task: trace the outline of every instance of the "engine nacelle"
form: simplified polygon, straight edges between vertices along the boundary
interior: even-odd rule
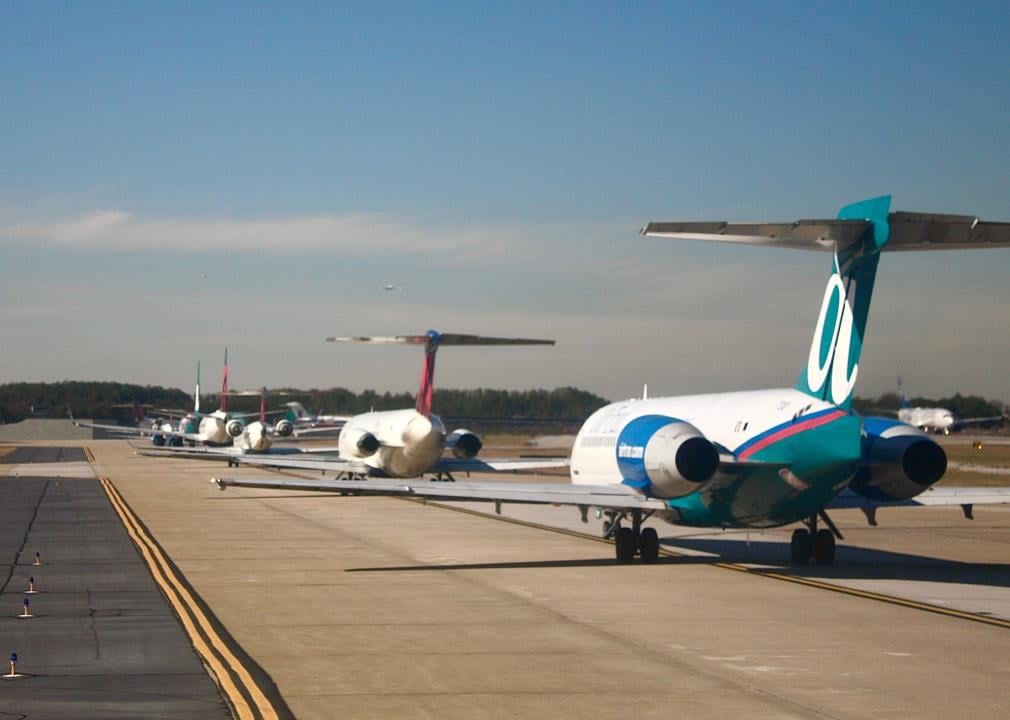
[[[864,418],[863,452],[864,462],[849,486],[856,492],[868,498],[881,501],[906,500],[918,495],[942,478],[947,466],[947,458],[943,448],[918,428],[886,418]]]
[[[240,436],[242,433],[244,428],[242,423],[236,419],[232,419],[227,423],[225,427],[227,434],[233,438]]]
[[[451,450],[454,456],[461,459],[470,459],[475,457],[483,447],[482,441],[476,434],[468,430],[462,429],[457,429],[447,436],[445,442],[445,447]]]
[[[274,428],[275,432],[278,436],[287,437],[292,435],[294,427],[290,420],[282,419],[276,423]]]
[[[340,441],[341,446],[350,446],[352,453],[360,458],[371,456],[378,450],[381,444],[377,437],[366,430],[354,428],[349,428],[344,431],[341,436]]]
[[[625,483],[660,498],[673,498],[685,496],[699,489],[715,474],[719,463],[719,454],[714,445],[693,425],[668,416],[650,415],[637,418],[623,428],[617,442],[618,465]]]

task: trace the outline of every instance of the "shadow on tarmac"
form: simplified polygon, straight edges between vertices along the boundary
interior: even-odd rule
[[[744,539],[711,539],[677,538],[662,541],[663,546],[673,550],[680,548],[711,553],[718,557],[702,558],[709,563],[725,562],[762,566],[751,569],[756,574],[768,572],[805,578],[829,580],[894,580],[983,585],[994,587],[1010,587],[1010,564],[961,562],[926,556],[895,552],[838,543],[835,564],[831,566],[795,566],[786,562],[789,555],[789,543],[765,541],[747,543]]]
[[[746,565],[753,574],[769,573],[829,581],[858,580],[896,580],[980,585],[994,587],[1010,587],[1010,564],[990,563],[969,563],[839,544],[835,566],[793,566],[783,561],[789,554],[789,543],[762,541],[748,544],[743,540],[678,539],[661,542],[665,547],[675,551],[680,548],[706,552],[714,556],[661,556],[656,565],[710,565],[729,563]],[[424,564],[401,566],[346,568],[345,572],[399,572],[464,570],[611,567],[617,565],[611,556],[596,559],[550,560],[505,562]]]

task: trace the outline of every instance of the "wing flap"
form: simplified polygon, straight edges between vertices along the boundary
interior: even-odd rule
[[[939,487],[929,489],[911,499],[887,502],[868,499],[850,490],[844,492],[828,505],[828,509],[844,509],[848,508],[865,509],[880,507],[912,507],[1010,504],[1010,487]]]
[[[480,459],[476,458],[468,459],[442,458],[433,469],[433,472],[527,472],[536,470],[557,469],[563,469],[569,467],[570,461],[566,458],[522,459]]]

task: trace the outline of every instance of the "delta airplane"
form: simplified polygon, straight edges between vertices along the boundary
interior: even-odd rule
[[[441,334],[431,329],[427,334],[389,337],[330,337],[326,342],[344,342],[424,346],[425,350],[423,371],[415,408],[365,413],[347,418],[338,437],[339,459],[244,458],[239,463],[335,472],[338,477],[356,479],[370,477],[413,478],[432,473],[439,480],[454,480],[452,473],[473,471],[496,472],[547,469],[567,466],[567,459],[521,460],[485,460],[476,458],[483,444],[476,434],[463,428],[448,432],[441,418],[432,412],[435,362],[438,349],[443,346],[499,346],[554,345],[554,340],[490,337],[462,334]],[[442,457],[447,449],[453,457]]]
[[[418,481],[267,478],[214,478],[219,489],[231,486],[297,489],[373,495],[392,495],[459,500],[570,505],[578,507],[585,522],[590,507],[607,516],[618,562],[656,562],[660,548],[656,530],[641,523],[652,514],[672,523],[696,527],[763,528],[803,523],[791,536],[791,560],[796,563],[833,563],[840,533],[826,512],[835,508],[862,508],[872,524],[879,506],[959,505],[969,518],[973,504],[1010,503],[1009,488],[932,488],[946,471],[947,459],[942,447],[920,429],[892,418],[859,416],[851,409],[875,277],[881,251],[1010,247],[1010,223],[991,223],[969,216],[891,212],[889,195],[845,206],[834,220],[805,220],[776,224],[741,224],[721,222],[651,222],[642,231],[643,236],[832,251],[832,265],[817,316],[813,337],[795,385],[790,388],[622,401],[605,406],[590,416],[578,433],[571,456],[570,483],[536,484],[486,483],[435,483]]]
[[[902,422],[928,432],[946,435],[972,425],[981,425],[1001,423],[1006,419],[1005,415],[971,418],[957,418],[950,409],[939,407],[911,407],[902,391],[902,385],[900,377],[898,383],[898,390],[900,401],[900,407],[897,413],[897,418]]]

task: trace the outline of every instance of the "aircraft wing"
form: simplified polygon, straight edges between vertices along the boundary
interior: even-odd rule
[[[566,505],[622,509],[660,510],[667,507],[662,500],[646,497],[627,485],[577,485],[566,482],[537,484],[481,482],[450,482],[378,479],[360,480],[319,479],[267,476],[250,478],[215,478],[211,481],[223,490],[228,487],[239,487],[311,491],[363,495],[418,497],[436,500],[465,500],[536,504]]]
[[[999,415],[995,416],[970,418],[959,418],[955,421],[954,426],[956,428],[962,428],[966,426],[1000,423],[1004,422],[1007,418],[1003,415]]]
[[[183,432],[172,430],[165,430],[114,425],[95,424],[85,422],[75,421],[75,426],[83,428],[98,429],[111,432],[147,437],[157,435],[165,437],[176,437],[197,442],[201,442],[205,439],[201,434]]]
[[[224,459],[240,461],[244,464],[258,464],[269,465],[270,463],[255,463],[256,459],[268,460],[272,457],[277,457],[302,454],[322,454],[331,453],[336,456],[338,448],[332,446],[307,449],[291,447],[271,447],[267,452],[253,453],[234,447],[213,447],[201,446],[192,448],[156,447],[149,447],[135,449],[138,455],[154,457],[163,457],[168,456],[203,459]],[[283,467],[290,467],[290,461],[285,461]],[[282,466],[278,461],[277,465]]]
[[[844,492],[828,505],[828,509],[844,509],[848,508],[865,509],[873,509],[879,507],[963,506],[1001,504],[1010,504],[1010,487],[935,487],[927,490],[911,499],[887,502],[868,499],[850,490]]]
[[[567,468],[571,461],[567,458],[518,459],[484,459],[474,458],[470,459],[448,458],[441,458],[431,472],[527,472],[537,470]]]
[[[346,422],[346,419],[335,421],[330,425],[299,428],[296,427],[293,431],[292,436],[297,437],[313,434],[318,434],[330,432],[339,431]]]

